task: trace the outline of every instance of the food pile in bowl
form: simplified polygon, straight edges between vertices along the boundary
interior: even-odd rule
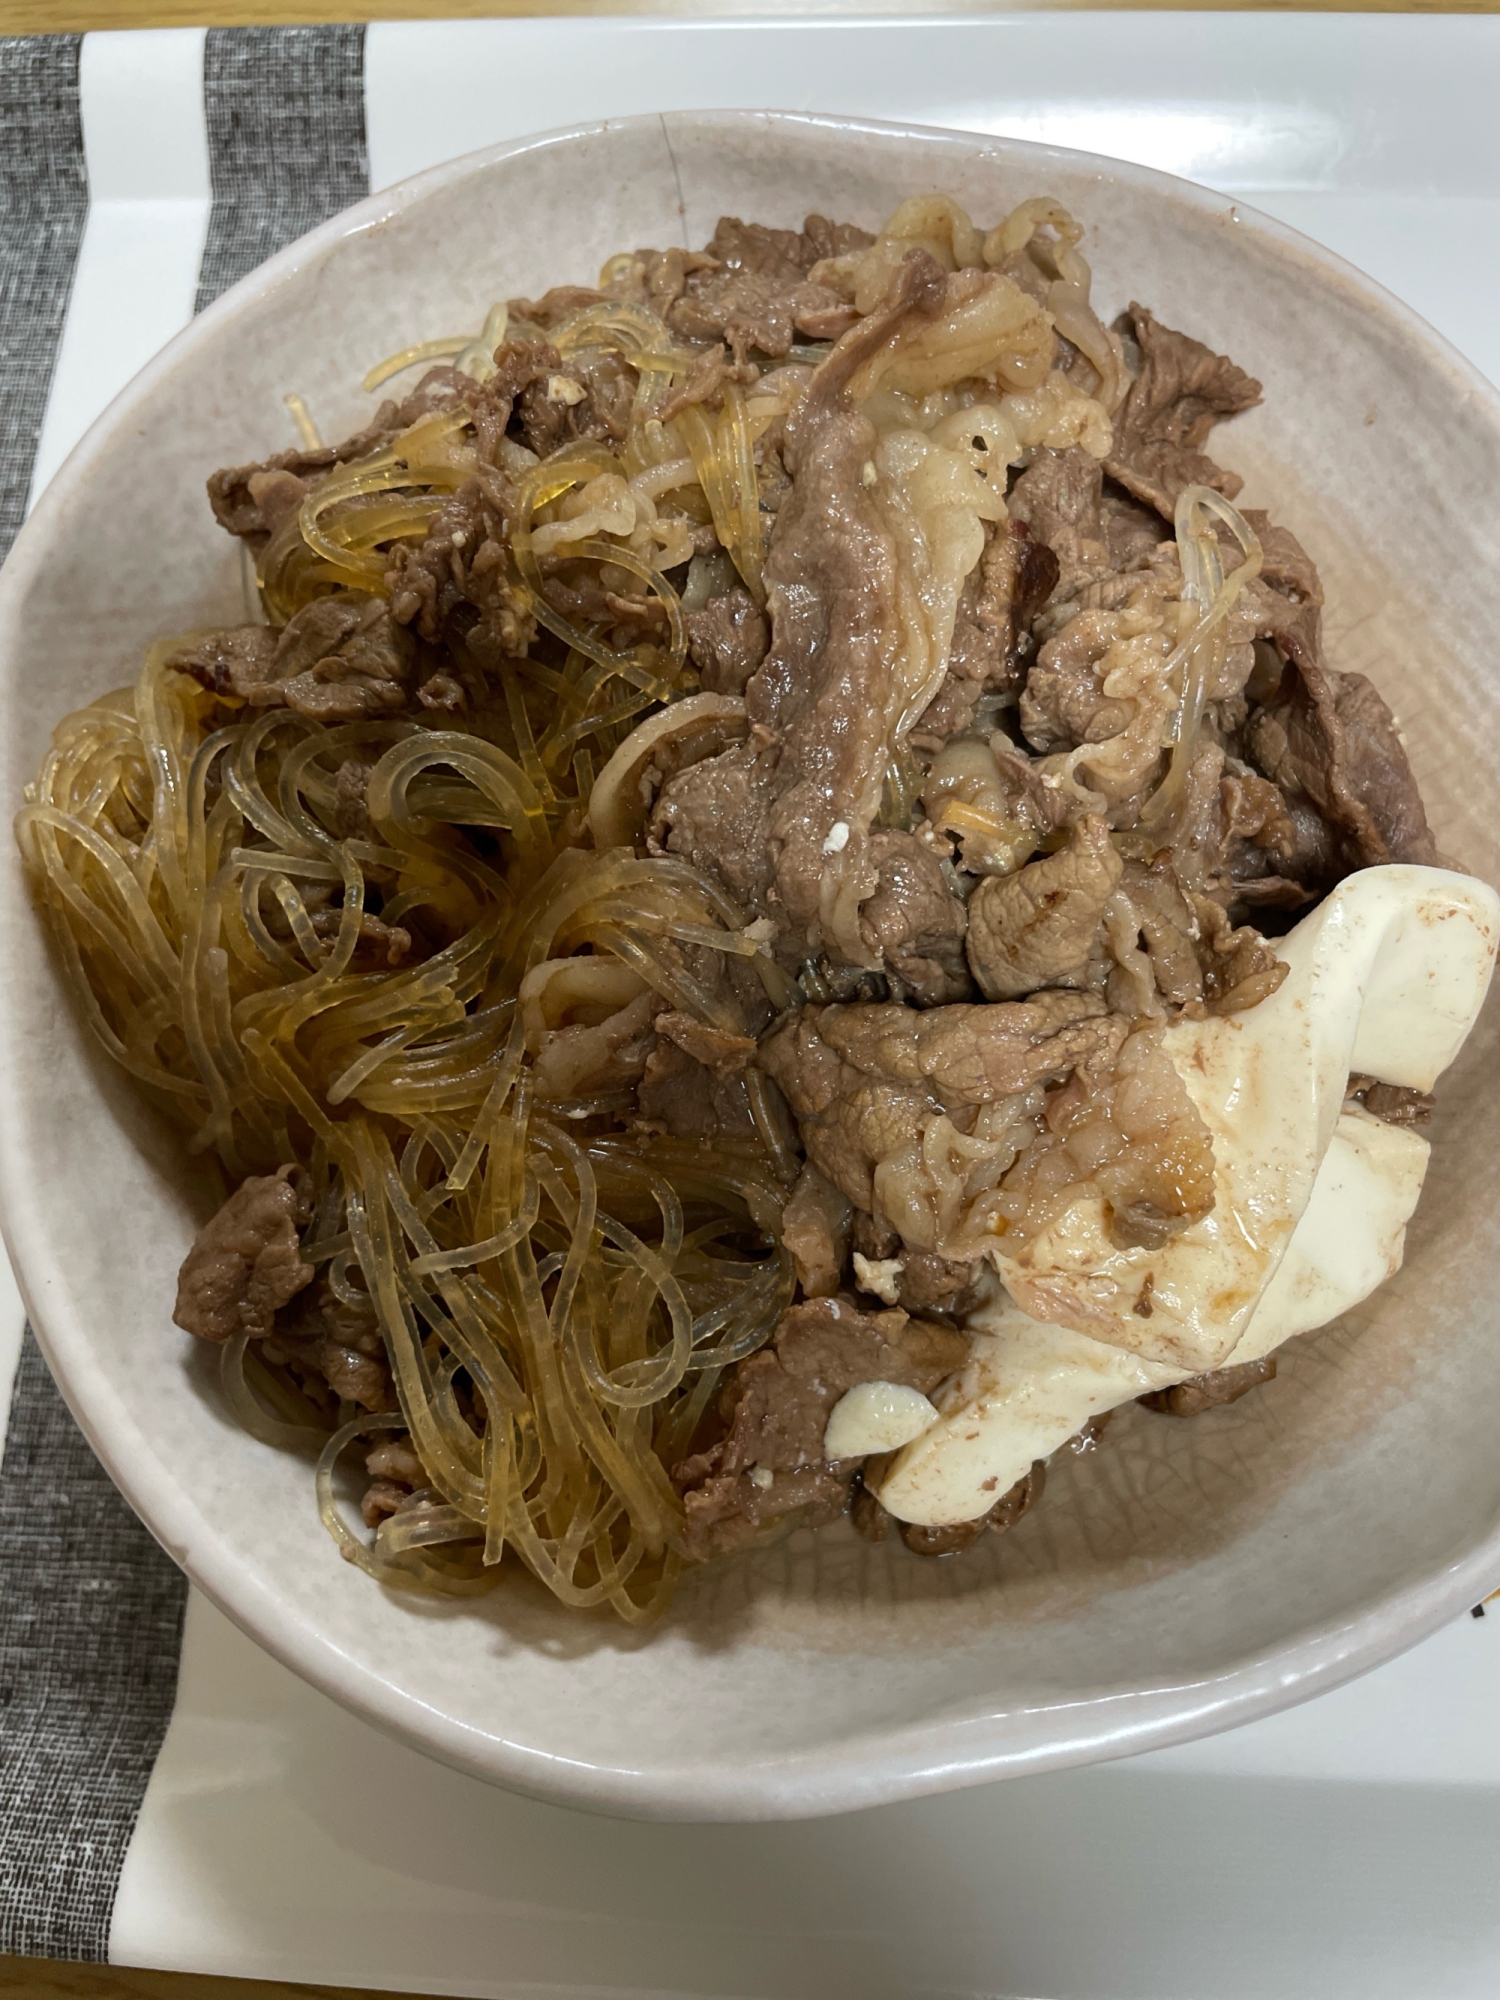
[[[799,233],[723,218],[703,251],[624,251],[598,279],[495,306],[482,329],[391,355],[366,381],[415,380],[344,444],[324,445],[293,394],[304,443],[208,480],[214,513],[247,554],[248,622],[162,642],[137,681],[61,721],[18,832],[72,997],[104,1046],[171,1117],[225,1199],[183,1263],[175,1319],[220,1350],[227,1401],[256,1437],[318,1452],[317,1504],[342,1553],[384,1583],[458,1596],[489,1589],[521,1563],[567,1605],[652,1617],[684,1568],[838,1516],[921,1557],[954,1557],[1041,1502],[1047,1460],[1134,1399],[1175,1420],[1256,1391],[1282,1342],[1345,1312],[1396,1270],[1427,1165],[1430,1093],[1477,1018],[1500,931],[1495,894],[1438,860],[1395,721],[1371,682],[1324,659],[1315,561],[1205,449],[1262,385],[1139,303],[1108,327],[1094,311],[1079,224],[1052,199],[1030,199],[984,231],[947,195],[916,195],[874,234],[812,215]]]

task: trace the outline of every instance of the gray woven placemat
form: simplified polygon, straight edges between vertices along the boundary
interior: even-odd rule
[[[77,89],[80,36],[17,37],[0,44],[0,560],[8,551],[24,515],[35,450],[89,203]]]
[[[28,1328],[15,1383],[0,1469],[0,1953],[103,1961],[120,1869],[174,1701],[187,1584],[110,1483],[67,1411]],[[211,31],[207,38],[203,85],[214,198],[198,293],[198,309],[276,250],[366,193],[362,27]],[[0,557],[8,550],[21,520],[88,207],[79,99],[79,37],[0,38]]]
[[[204,84],[213,202],[196,303],[199,311],[272,254],[369,192],[363,92],[364,29],[361,25],[210,31],[205,41]]]

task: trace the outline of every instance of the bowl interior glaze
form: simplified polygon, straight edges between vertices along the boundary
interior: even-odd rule
[[[463,1769],[559,1802],[657,1818],[786,1817],[828,1812],[1181,1740],[1306,1697],[1414,1642],[1500,1577],[1500,1389],[1491,1288],[1500,1236],[1494,1009],[1441,1089],[1430,1176],[1401,1274],[1365,1308],[1286,1353],[1278,1380],[1243,1403],[1184,1425],[1126,1410],[1096,1450],[1056,1461],[1043,1505],[1015,1531],[960,1561],[927,1563],[835,1528],[695,1577],[649,1635],[561,1611],[524,1581],[474,1606],[432,1608],[384,1593],[339,1560],[314,1514],[309,1465],[258,1445],[229,1421],[194,1345],[169,1323],[176,1268],[206,1204],[180,1151],[86,1039],[68,1007],[7,844],[0,1075],[0,1191],[6,1237],[37,1329],[74,1412],[132,1503],[197,1584],[284,1662],[359,1712]],[[1329,255],[1239,205],[1142,169],[1016,142],[823,118],[717,113],[627,120],[478,153],[371,199],[250,277],[177,339],[102,417],[39,503],[0,579],[5,779],[11,812],[63,712],[129,679],[153,636],[243,615],[238,556],[204,504],[205,474],[289,443],[284,393],[297,389],[332,436],[370,409],[356,384],[368,362],[409,342],[478,325],[490,300],[590,278],[621,247],[702,243],[722,211],[795,228],[809,209],[875,226],[909,192],[948,188],[986,225],[1029,194],[1054,193],[1083,221],[1105,316],[1137,298],[1264,380],[1266,404],[1217,433],[1216,454],[1246,478],[1244,499],[1296,530],[1322,569],[1331,664],[1370,673],[1402,723],[1442,848],[1488,879],[1500,878],[1492,773],[1500,762],[1500,609],[1491,577],[1500,538],[1500,413],[1494,395],[1423,323]]]

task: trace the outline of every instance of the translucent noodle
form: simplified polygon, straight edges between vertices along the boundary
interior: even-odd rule
[[[1141,813],[1142,825],[1155,829],[1169,823],[1185,795],[1188,777],[1198,745],[1207,693],[1223,660],[1228,614],[1247,584],[1259,573],[1263,559],[1260,541],[1243,516],[1214,489],[1191,485],[1177,497],[1174,530],[1183,571],[1185,601],[1197,607],[1197,622],[1166,664],[1168,678],[1180,678],[1181,691],[1168,773]],[[1221,545],[1217,530],[1221,523],[1239,544],[1242,560],[1226,578],[1223,571]]]
[[[417,365],[457,357],[469,343],[464,335],[415,343],[393,354],[371,368],[362,379],[361,388],[370,393],[395,376]]]
[[[716,534],[757,603],[764,604],[763,568],[765,554],[754,453],[754,441],[743,393],[735,384],[724,385],[722,409],[715,423],[698,404],[681,411],[672,423],[686,445],[711,511]]]
[[[17,827],[64,975],[91,1030],[197,1146],[215,1151],[233,1178],[296,1164],[314,1203],[302,1250],[337,1297],[374,1309],[399,1410],[365,1415],[306,1391],[272,1344],[232,1340],[221,1355],[226,1400],[253,1437],[282,1449],[322,1443],[317,1505],[345,1557],[388,1586],[462,1596],[490,1587],[505,1562],[525,1563],[563,1602],[641,1622],[659,1609],[682,1562],[683,1512],[666,1467],[685,1452],[718,1373],[767,1339],[793,1292],[790,1259],[774,1238],[792,1166],[762,1102],[758,1130],[724,1160],[622,1136],[609,1115],[538,1101],[518,998],[530,969],[572,954],[616,968],[599,990],[654,993],[709,1024],[741,1032],[736,1007],[694,967],[704,950],[745,958],[773,988],[783,976],[720,890],[681,861],[576,847],[583,808],[525,706],[534,683],[518,677],[506,743],[404,720],[323,728],[284,710],[233,709],[169,666],[156,648],[130,703],[112,696],[62,723]],[[338,1466],[390,1430],[408,1434],[431,1488],[367,1538],[353,1528],[335,1494]],[[366,760],[367,836],[338,835],[336,774],[352,755]],[[421,956],[394,966],[362,945],[367,914],[419,928]],[[587,707],[580,666],[559,681]]]

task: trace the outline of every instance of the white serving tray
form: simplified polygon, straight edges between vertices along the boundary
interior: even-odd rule
[[[1125,1762],[808,1824],[700,1828],[613,1823],[509,1798],[391,1743],[279,1668],[196,1597],[189,1610],[177,1709],[125,1864],[110,1943],[115,1963],[467,1995],[740,1995],[782,2000],[981,1995],[1057,2000],[1379,2000],[1489,2000],[1500,1988],[1500,1907],[1493,1892],[1500,1821],[1500,1622],[1467,1620],[1357,1684],[1235,1733]],[[1015,134],[1127,157],[1207,182],[1308,231],[1404,297],[1500,382],[1500,149],[1493,141],[1500,20],[1466,17],[1066,13],[902,22],[505,21],[372,27],[365,66],[373,185],[483,143],[598,116],[725,105],[823,110]],[[87,37],[82,92],[93,202],[37,466],[36,491],[102,405],[190,315],[209,197],[200,97],[201,31]],[[19,1305],[0,1296],[0,1392],[19,1330]]]

